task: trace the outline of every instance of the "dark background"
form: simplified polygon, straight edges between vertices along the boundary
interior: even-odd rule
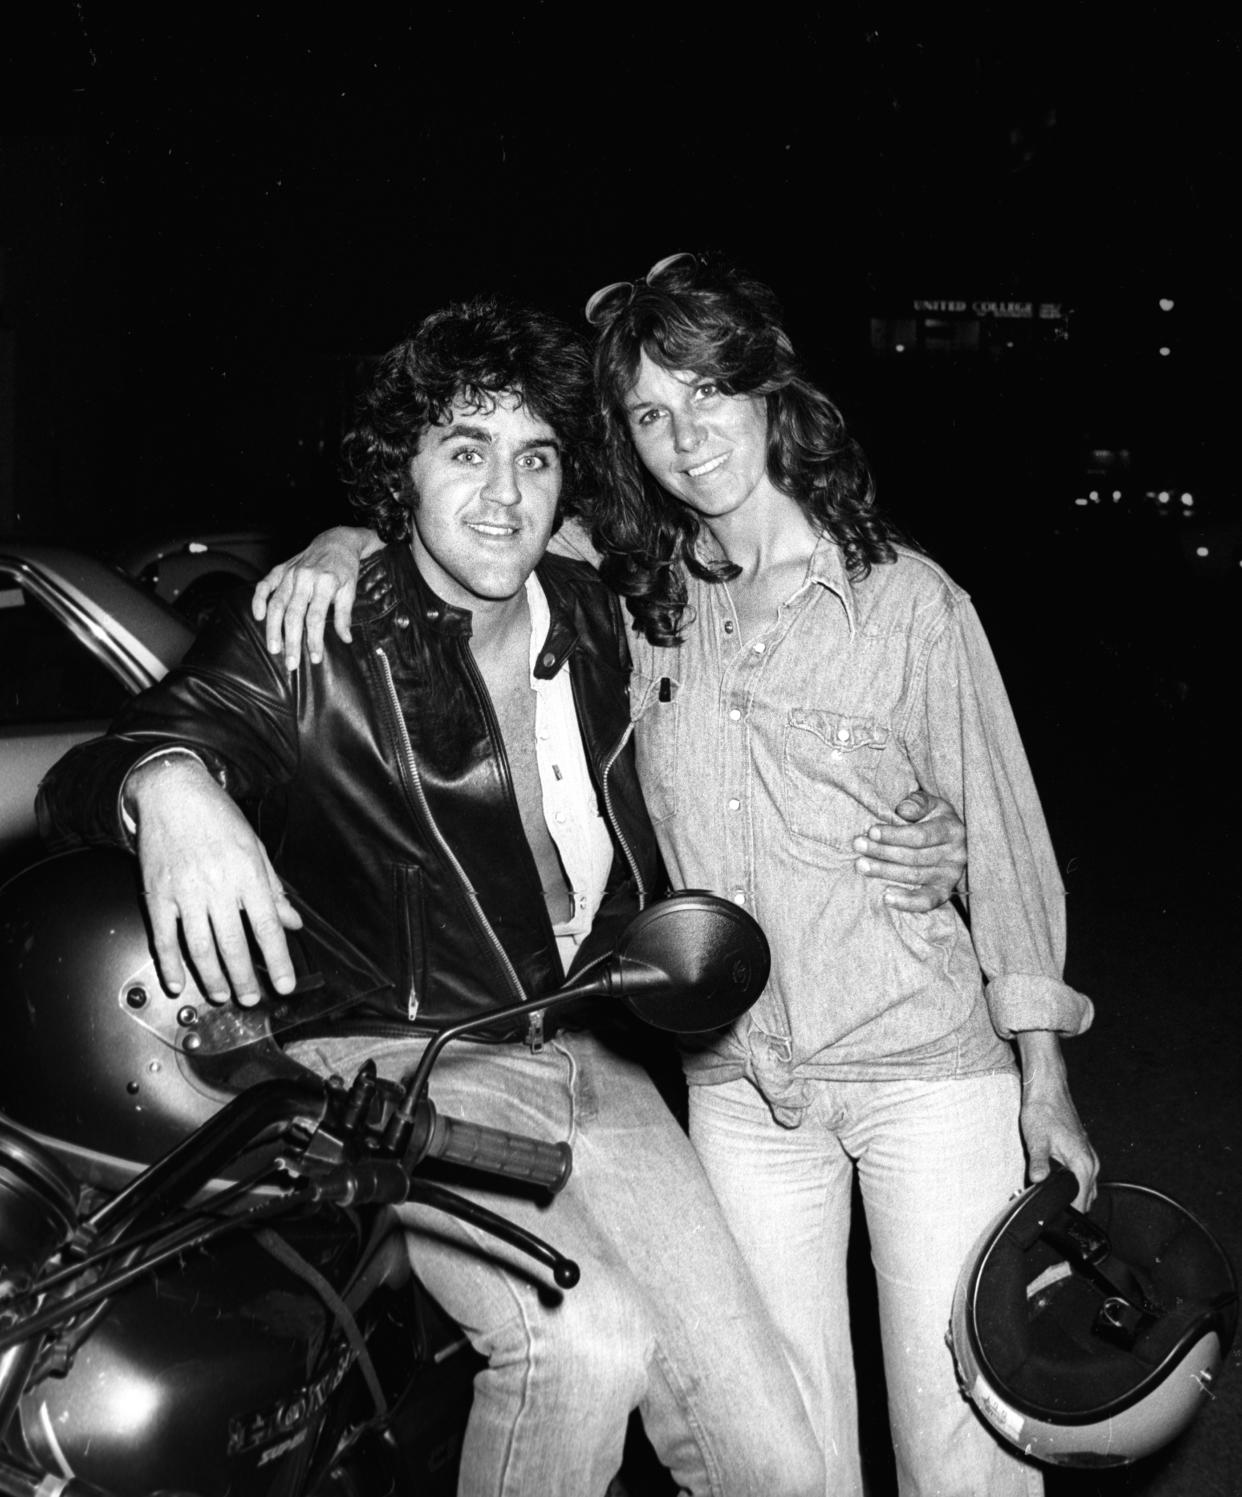
[[[1238,1256],[1237,943],[1240,886],[1234,761],[1241,542],[1234,450],[1241,301],[1237,226],[1239,35],[1172,4],[1130,6],[1109,26],[1088,6],[953,8],[952,16],[893,22],[879,6],[574,8],[532,3],[500,7],[337,7],[318,21],[285,6],[120,7],[79,0],[6,20],[0,95],[0,528],[103,547],[128,534],[258,526],[293,544],[342,514],[333,456],[359,366],[449,296],[495,287],[576,319],[588,292],[679,249],[720,248],[778,287],[797,343],[873,455],[885,504],[976,598],[1013,693],[1070,891],[1070,979],[1098,1000],[1096,1028],[1068,1048],[1079,1102],[1111,1173],[1166,1188],[1202,1213]],[[1219,1399],[1180,1446],[1131,1472],[1054,1478],[1063,1493],[1222,1494],[1237,1491],[1242,1392],[1236,1351]],[[1054,307],[1046,320],[916,313],[917,299]]]

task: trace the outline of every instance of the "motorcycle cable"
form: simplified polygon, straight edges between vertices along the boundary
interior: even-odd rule
[[[281,1172],[265,1166],[251,1176],[228,1187],[197,1210],[187,1210],[178,1221],[160,1223],[127,1237],[118,1235],[104,1239],[97,1239],[72,1262],[29,1284],[14,1301],[41,1297],[61,1284],[74,1279],[109,1259],[163,1238],[172,1230],[178,1230],[193,1222],[218,1220],[221,1209],[233,1200],[277,1180]]]
[[[36,1313],[15,1326],[11,1325],[0,1333],[0,1354],[15,1345],[47,1330],[108,1298],[171,1259],[203,1246],[228,1232],[287,1213],[302,1203],[300,1196],[265,1202],[248,1212],[216,1222],[190,1233],[179,1232],[176,1238],[134,1264],[106,1276],[90,1288],[58,1301],[53,1307]]]
[[[551,1270],[555,1282],[560,1289],[572,1289],[580,1281],[581,1271],[577,1262],[561,1254],[548,1243],[514,1222],[431,1181],[415,1179],[410,1182],[408,1200],[426,1205],[473,1225],[531,1257]]]
[[[249,1148],[266,1130],[298,1125],[305,1120],[313,1130],[326,1104],[326,1088],[316,1077],[309,1083],[285,1078],[260,1082],[236,1096],[190,1135],[93,1213],[88,1224],[103,1234],[123,1224],[162,1214],[172,1200],[188,1198],[207,1185],[220,1165],[237,1157],[239,1145]]]

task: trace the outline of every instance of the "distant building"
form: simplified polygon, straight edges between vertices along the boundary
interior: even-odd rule
[[[1000,357],[1013,353],[1040,351],[1068,341],[1071,309],[1058,300],[941,298],[912,298],[905,306],[872,315],[870,323],[870,348],[875,355],[985,356]]]

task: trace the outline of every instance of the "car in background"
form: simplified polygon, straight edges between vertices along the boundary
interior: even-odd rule
[[[71,746],[103,731],[127,697],[160,679],[181,658],[195,634],[188,622],[115,566],[73,549],[0,537],[0,878],[6,877],[40,854],[34,811],[36,787],[47,770]]]
[[[150,591],[177,609],[197,631],[227,590],[238,581],[256,582],[280,556],[273,536],[258,530],[187,534],[143,539],[116,546],[111,553],[120,566]]]

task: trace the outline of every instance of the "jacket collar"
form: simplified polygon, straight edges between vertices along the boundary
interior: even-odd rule
[[[446,638],[468,639],[472,631],[472,611],[445,602],[429,587],[419,571],[407,543],[397,541],[364,562],[359,577],[356,611],[360,622],[379,622],[394,613],[398,622],[416,620],[426,632]],[[535,569],[548,603],[551,626],[536,659],[535,675],[542,679],[553,677],[571,652],[579,636],[565,594],[559,585],[555,565],[546,556]]]

